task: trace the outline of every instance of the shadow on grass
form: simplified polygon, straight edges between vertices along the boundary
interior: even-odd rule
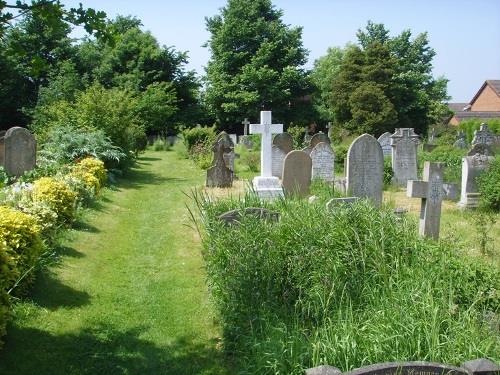
[[[75,258],[81,258],[85,257],[85,254],[71,247],[65,246],[60,244],[54,248],[56,254],[59,256]]]
[[[139,337],[144,329],[140,327],[124,331],[119,330],[109,325],[102,324],[96,327],[84,329],[78,333],[70,334],[54,335],[42,330],[25,327],[9,326],[6,345],[0,353],[0,374],[154,374],[173,374],[177,375],[200,374],[210,375],[231,373],[225,367],[222,354],[215,349],[215,343],[209,347],[198,344],[193,337],[183,337],[164,347],[159,347]]]
[[[79,220],[75,222],[74,222],[72,226],[72,229],[79,231],[93,233],[99,233],[100,231],[99,229],[94,226],[93,226],[87,222]]]
[[[132,168],[124,174],[124,176],[118,179],[116,185],[115,185],[118,190],[123,189],[140,189],[148,185],[158,185],[163,184],[167,182],[178,182],[185,181],[185,179],[173,177],[164,177],[146,170],[136,168]]]
[[[75,308],[90,304],[90,295],[86,292],[79,291],[62,283],[50,270],[45,269],[40,272],[38,271],[36,280],[28,298],[33,301],[36,305],[46,308],[50,310],[55,310],[59,308]]]

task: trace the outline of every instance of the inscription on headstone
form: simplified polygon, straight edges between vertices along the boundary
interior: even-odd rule
[[[368,134],[363,134],[354,140],[350,146],[347,155],[347,172],[346,170],[347,183],[346,187],[348,192],[352,196],[371,199],[376,206],[380,206],[382,200],[384,159],[382,149],[377,140],[372,136]]]
[[[480,124],[480,129],[475,131],[473,139],[471,144],[474,145],[479,144],[492,145],[494,142],[494,136],[489,129],[489,127],[484,123]]]
[[[334,153],[332,149],[328,143],[321,142],[316,145],[313,149],[310,154],[312,161],[312,179],[318,178],[324,181],[329,182],[334,182],[334,161],[335,157]]]
[[[395,133],[391,135],[392,157],[392,165],[394,173],[394,177],[393,180],[395,184],[402,186],[406,186],[408,180],[415,180],[417,177],[417,146],[419,142],[418,135],[414,133],[413,128],[397,128]]]
[[[26,129],[19,127],[13,127],[6,132],[4,138],[4,167],[6,172],[11,175],[20,176],[25,172],[34,169],[36,165],[36,141],[34,136]]]
[[[281,179],[282,178],[283,166],[284,161],[286,154],[282,149],[275,145],[273,145],[272,148],[272,175]]]
[[[283,187],[288,194],[295,194],[299,196],[304,197],[308,195],[311,181],[312,160],[310,156],[302,151],[294,150],[287,154],[284,161],[283,172],[283,177],[282,181]]]

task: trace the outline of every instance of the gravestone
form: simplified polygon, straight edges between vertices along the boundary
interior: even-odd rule
[[[279,212],[269,210],[269,209],[257,207],[249,207],[242,210],[237,209],[226,212],[218,216],[218,219],[222,221],[227,225],[239,225],[242,216],[246,215],[255,217],[262,220],[267,220],[271,222],[279,222]]]
[[[237,135],[235,134],[229,134],[229,136],[231,140],[233,143],[233,145],[237,144]]]
[[[337,368],[332,366],[326,365],[319,366],[314,368],[306,369],[305,374],[308,375],[500,375],[500,367],[492,361],[484,358],[474,360],[465,362],[460,367],[439,363],[418,361],[400,362],[390,362],[374,364],[359,368],[343,373]]]
[[[325,143],[329,144],[331,143],[329,137],[325,134],[323,132],[319,132],[315,134],[314,134],[311,139],[309,145],[311,148],[312,150],[317,144],[321,143]]]
[[[452,183],[443,183],[443,199],[445,200],[449,200],[453,201],[457,199],[459,194],[458,193],[458,184]]]
[[[418,135],[414,133],[413,128],[397,128],[395,132],[391,137],[392,157],[392,166],[394,173],[393,182],[398,185],[402,186],[406,186],[408,180],[415,180],[417,177],[417,148],[419,141]]]
[[[214,157],[213,166],[207,170],[206,187],[217,187],[222,188],[231,187],[233,179],[233,174],[231,170],[227,167],[224,158],[225,151],[229,150],[225,146],[223,139],[218,139],[220,140],[216,141],[213,147]]]
[[[486,144],[482,144],[480,143],[472,146],[472,148],[468,151],[467,156],[473,156],[477,154],[489,156],[494,156],[495,154],[491,146]]]
[[[343,197],[341,198],[333,198],[329,200],[326,204],[326,208],[330,210],[336,207],[343,206],[350,206],[354,203],[358,201],[360,198],[356,197]]]
[[[250,134],[261,134],[261,175],[253,179],[253,189],[259,197],[266,199],[272,199],[278,197],[283,196],[283,191],[278,178],[272,175],[272,134],[281,133],[283,132],[283,124],[272,124],[272,115],[271,111],[261,111],[260,115],[261,123],[259,124],[250,124]]]
[[[384,159],[382,149],[377,140],[372,136],[368,134],[363,134],[354,140],[350,146],[347,155],[347,163],[346,174],[347,182],[346,186],[348,194],[357,197],[371,199],[376,206],[380,206],[382,200],[384,165]]]
[[[284,161],[286,154],[281,148],[273,144],[272,149],[272,175],[281,179],[282,178],[283,166]]]
[[[304,148],[300,151],[302,151],[308,154],[309,156],[312,150],[312,147],[310,146]]]
[[[378,141],[382,149],[384,157],[393,155],[392,154],[391,139],[391,133],[387,132],[384,132],[378,139]]]
[[[6,131],[0,131],[0,166],[3,167],[4,165],[5,153],[5,149],[4,138]]]
[[[234,172],[234,164],[235,158],[234,147],[234,143],[232,138],[229,134],[224,131],[222,131],[222,132],[218,134],[216,138],[216,142],[220,140],[223,142],[224,148],[224,159],[226,166],[230,169],[233,174]]]
[[[457,138],[455,142],[454,143],[454,147],[461,149],[463,149],[467,148],[466,136],[464,132],[465,131],[461,131],[457,132]]]
[[[250,120],[249,122],[248,118],[246,118],[240,123],[244,125],[243,134],[245,136],[249,135],[248,134],[248,125],[250,124]]]
[[[444,163],[433,163],[426,161],[424,165],[423,180],[409,180],[407,186],[407,196],[411,198],[421,198],[421,205],[419,227],[419,234],[425,237],[429,237],[437,240],[439,237],[441,210],[441,205],[443,197],[443,181]]]
[[[301,197],[306,197],[309,193],[309,189],[311,181],[312,160],[310,156],[302,151],[294,150],[287,154],[284,160],[282,182],[284,190],[289,194],[295,194]]]
[[[314,147],[310,154],[312,162],[312,171],[311,175],[312,179],[317,178],[327,182],[334,182],[334,162],[335,156],[330,144],[322,142]]]
[[[347,194],[347,179],[344,177],[340,177],[342,178],[336,178],[334,181],[334,189],[339,192],[343,195]]]
[[[471,143],[473,146],[477,144],[493,145],[495,137],[494,136],[489,129],[489,127],[484,123],[480,124],[480,129],[475,131],[473,139]]]
[[[457,206],[464,209],[471,208],[477,208],[479,205],[480,193],[477,184],[477,179],[482,173],[488,169],[490,164],[494,159],[494,157],[478,153],[462,158],[462,172],[461,189],[460,200]]]
[[[4,138],[4,168],[7,173],[14,176],[20,176],[25,172],[34,169],[36,165],[36,142],[35,138],[27,129],[19,127],[13,127],[6,131]]]
[[[293,138],[290,134],[285,132],[286,133],[280,133],[275,135],[273,139],[273,145],[274,145],[280,148],[286,154],[293,150]]]

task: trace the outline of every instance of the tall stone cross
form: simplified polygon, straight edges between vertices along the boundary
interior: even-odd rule
[[[282,187],[277,177],[272,176],[272,135],[283,132],[283,124],[272,124],[272,116],[271,111],[260,111],[261,124],[250,124],[250,134],[261,134],[261,175],[254,178],[253,183],[254,190],[260,197],[268,199],[283,195]]]
[[[423,180],[409,180],[407,183],[407,196],[411,198],[421,198],[421,204],[419,228],[419,232],[421,236],[432,238],[436,240],[439,238],[440,225],[441,207],[443,196],[442,187],[443,189],[443,181],[444,163],[433,163],[426,161],[424,165]]]
[[[248,118],[246,118],[241,122],[244,126],[244,134],[245,136],[248,135],[248,125],[250,124],[250,120],[249,122]]]

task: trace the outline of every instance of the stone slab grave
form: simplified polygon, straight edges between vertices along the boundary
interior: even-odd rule
[[[327,134],[326,134],[322,132],[317,132],[319,133],[314,134],[310,140],[309,145],[309,146],[312,150],[317,144],[321,143],[325,143],[329,144],[331,143],[330,139]]]
[[[275,145],[273,145],[272,148],[272,176],[278,177],[280,180],[282,177],[283,167],[284,161],[286,154],[282,149]]]
[[[218,216],[218,219],[222,221],[227,225],[239,225],[242,216],[246,215],[253,216],[262,220],[267,220],[271,222],[278,222],[280,216],[279,212],[269,210],[269,209],[257,207],[249,207],[242,210],[236,209],[226,212]]]
[[[301,197],[306,197],[309,193],[309,189],[311,181],[312,162],[311,158],[306,152],[295,150],[287,154],[284,161],[283,170],[283,176],[282,181],[283,187],[286,193],[300,196]]]
[[[479,204],[480,195],[477,183],[477,178],[485,171],[489,168],[489,166],[494,159],[489,150],[489,146],[486,145],[476,144],[466,157],[462,158],[462,175],[460,200],[457,205],[458,207],[466,209],[471,208],[477,208]]]
[[[273,145],[278,147],[287,154],[291,151],[293,150],[293,138],[289,133],[283,132],[285,133],[280,133],[275,135],[273,139]]]
[[[413,180],[417,179],[417,147],[419,143],[419,138],[417,134],[415,134],[413,128],[397,128],[395,132],[391,137],[392,157],[392,165],[394,173],[393,182],[397,185],[402,186],[406,186],[408,180]]]
[[[494,141],[495,141],[495,137],[491,131],[486,123],[482,123],[479,130],[474,131],[474,135],[473,139],[471,143],[473,146],[477,144],[493,145]]]
[[[328,365],[324,365],[308,369],[305,372],[306,375],[500,375],[500,368],[496,363],[484,358],[474,360],[465,362],[459,367],[445,364],[419,361],[379,363],[359,368],[343,373],[338,368]]]
[[[461,149],[466,149],[467,147],[466,136],[464,131],[458,131],[457,133],[456,140],[453,145],[454,145],[454,147]]]
[[[252,179],[253,189],[258,196],[264,199],[272,199],[283,196],[283,190],[280,183],[279,178],[272,175],[272,135],[283,132],[283,124],[272,124],[272,115],[271,111],[261,111],[260,116],[261,124],[250,124],[250,134],[261,134],[261,175]]]
[[[34,169],[36,165],[36,150],[37,146],[35,138],[27,129],[19,127],[13,127],[6,131],[4,138],[4,168],[7,173],[14,176],[21,176],[25,172]]]
[[[234,172],[234,164],[235,160],[234,143],[232,137],[228,134],[226,132],[222,131],[222,132],[218,134],[216,138],[216,142],[220,140],[224,143],[224,155],[223,155],[226,166],[230,169],[233,174]]]
[[[369,198],[376,206],[380,206],[382,202],[384,163],[384,159],[382,149],[377,140],[372,136],[368,134],[363,134],[354,140],[348,149],[346,175],[347,181],[346,188],[349,195],[361,198]]]
[[[233,178],[233,174],[231,170],[227,167],[224,158],[224,153],[228,150],[223,139],[219,139],[214,143],[213,147],[214,157],[213,166],[207,170],[206,186],[209,187],[227,188],[232,186]]]
[[[0,166],[4,167],[5,151],[5,147],[4,138],[6,131],[0,131]]]
[[[311,151],[310,155],[312,162],[312,169],[311,178],[313,179],[317,178],[330,183],[334,181],[334,163],[335,155],[329,143],[320,142]]]
[[[407,186],[407,196],[411,198],[421,198],[421,204],[419,226],[419,234],[422,236],[432,238],[437,240],[439,238],[441,211],[441,206],[443,198],[443,181],[444,163],[433,163],[426,161],[424,165],[423,176],[423,180],[409,180]]]
[[[388,132],[385,132],[377,139],[382,149],[384,157],[393,155],[392,154],[391,137],[392,134]]]

